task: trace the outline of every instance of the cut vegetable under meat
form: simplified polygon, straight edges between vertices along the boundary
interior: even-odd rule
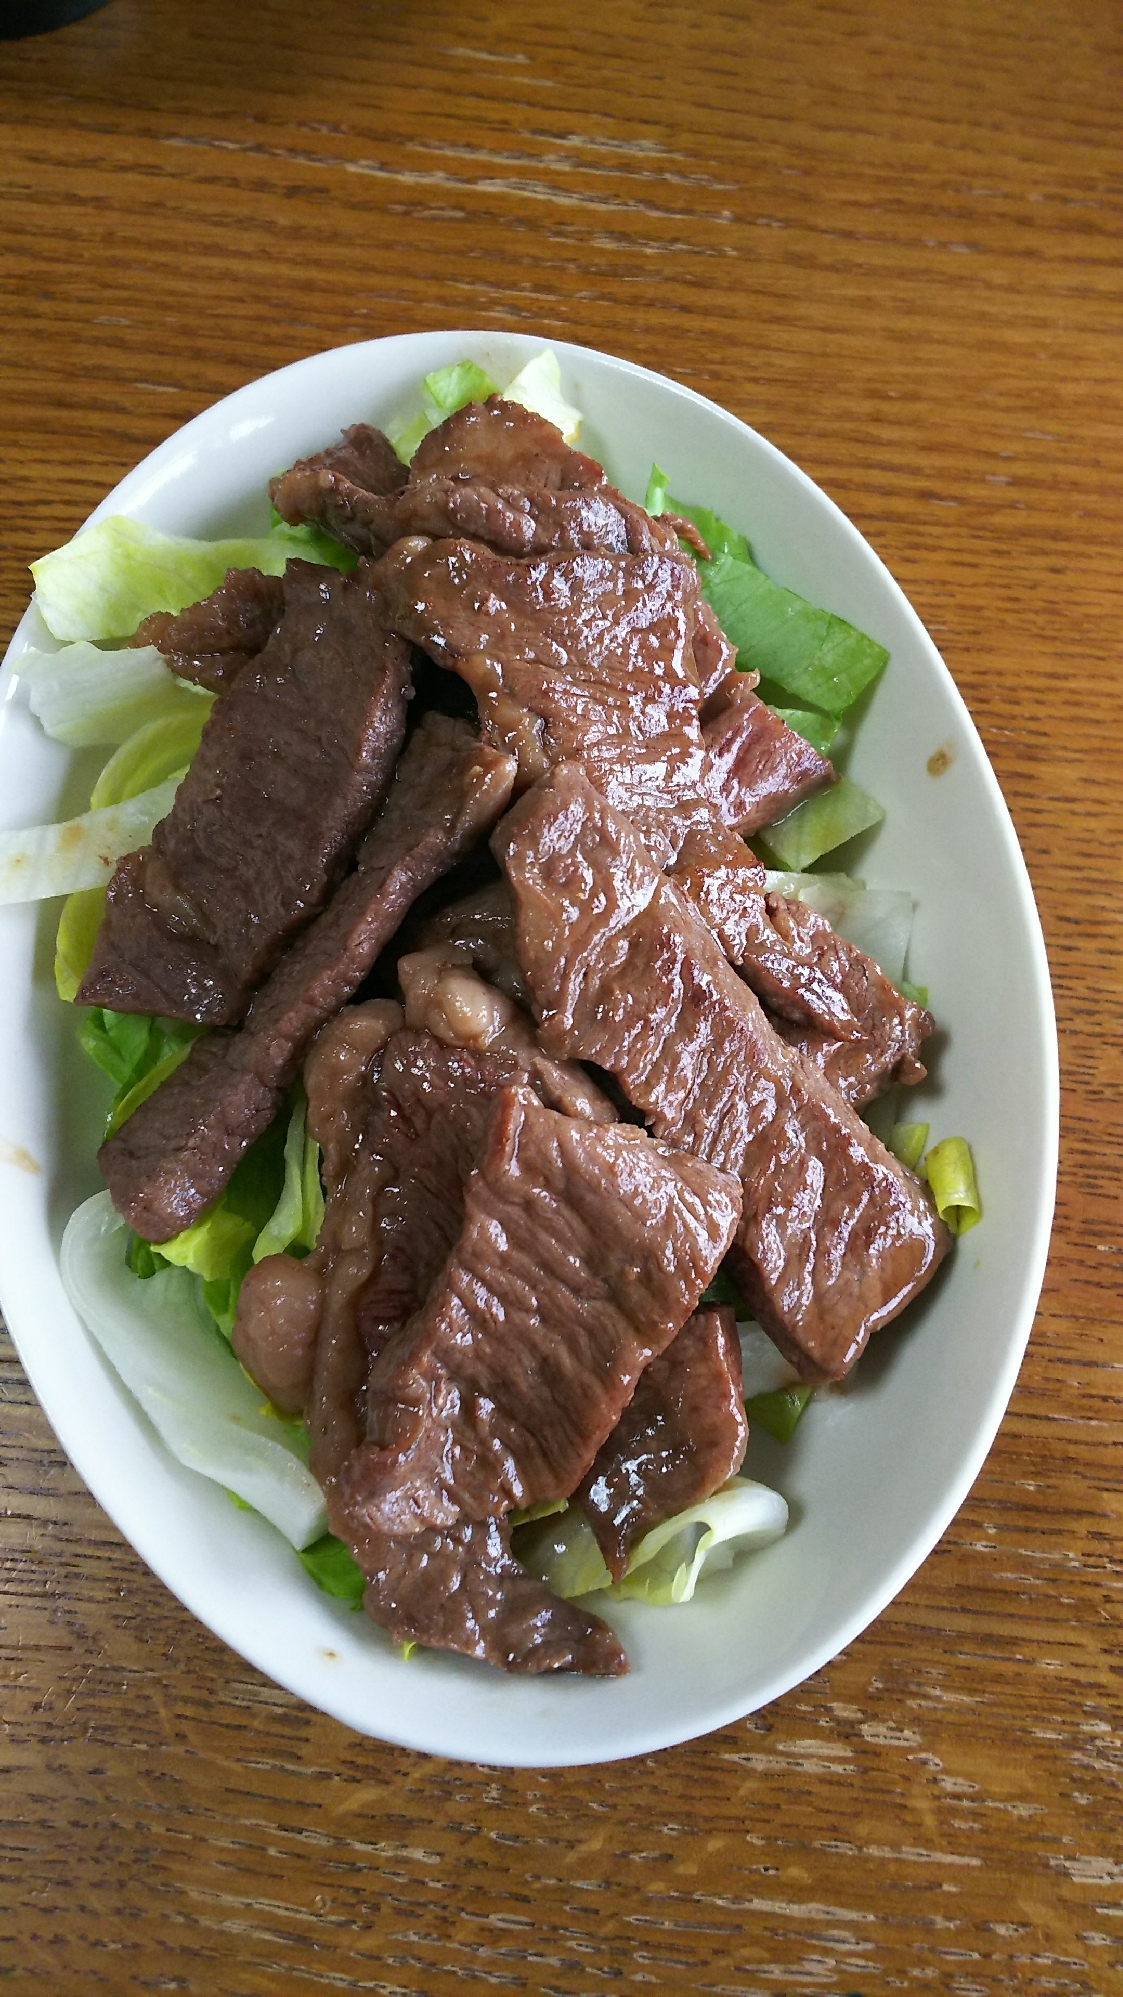
[[[929,1279],[948,1247],[948,1235],[918,1181],[891,1156],[812,1065],[781,1040],[698,916],[653,865],[632,827],[599,796],[575,766],[556,770],[508,814],[494,842],[516,898],[520,957],[547,1049],[567,1058],[593,1061],[613,1074],[659,1136],[739,1176],[745,1209],[733,1254],[739,1282],[755,1315],[805,1377],[841,1376],[851,1367],[872,1331],[896,1316]]]
[[[284,578],[285,616],[257,659],[242,667],[231,688],[215,702],[170,814],[156,827],[150,845],[127,857],[113,878],[90,966],[77,995],[79,1003],[228,1025],[237,1021],[293,936],[322,909],[386,791],[403,738],[409,675],[408,648],[391,631],[369,565],[348,578],[305,562],[291,562]]]
[[[646,1368],[614,1431],[602,1446],[578,1493],[613,1580],[622,1580],[632,1548],[655,1526],[709,1497],[741,1467],[749,1437],[742,1396],[741,1354],[733,1308],[721,1305],[695,1311],[665,1351]]]
[[[339,1485],[347,1513],[395,1536],[496,1515],[570,1494],[617,1421],[645,1365],[668,1344],[695,1306],[735,1231],[741,1201],[735,1181],[697,1159],[665,1151],[632,1126],[596,1125],[550,1112],[527,1088],[509,1087],[496,1098],[484,1153],[465,1190],[464,1227],[424,1307],[381,1352],[371,1371],[367,1399],[368,1442],[351,1457]]]
[[[466,725],[432,714],[421,721],[401,759],[382,812],[361,848],[357,870],[338,889],[327,909],[298,939],[259,992],[240,1031],[204,1036],[181,1065],[102,1148],[98,1158],[116,1205],[144,1240],[163,1242],[196,1220],[227,1182],[240,1157],[271,1120],[315,1033],[354,992],[420,892],[449,869],[498,817],[511,791],[514,761],[480,743]]]

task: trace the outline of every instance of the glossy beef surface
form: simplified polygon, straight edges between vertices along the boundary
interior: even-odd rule
[[[229,570],[224,581],[211,595],[176,615],[158,611],[143,621],[130,641],[131,646],[154,644],[177,675],[217,693],[226,690],[243,666],[261,652],[282,618],[285,598],[283,580],[255,569]]]
[[[644,1367],[681,1328],[732,1239],[741,1204],[735,1182],[699,1160],[664,1151],[632,1126],[588,1124],[547,1110],[527,1088],[509,1087],[495,1101],[485,1150],[465,1189],[464,1221],[455,1246],[422,1311],[382,1350],[370,1373],[367,1409],[368,1444],[351,1460],[343,1479],[344,1498],[357,1515],[395,1536],[445,1526],[462,1516],[480,1520],[571,1493],[616,1423]]]
[[[222,1025],[236,1022],[292,937],[322,908],[382,799],[403,741],[409,650],[392,632],[369,568],[349,577],[304,562],[288,564],[283,619],[262,651],[213,705],[199,747],[167,817],[156,826],[150,845],[123,862],[110,882],[106,911],[77,1001]]]
[[[923,1188],[882,1146],[813,1065],[781,1040],[698,916],[653,865],[632,828],[595,793],[578,769],[558,769],[508,815],[495,840],[519,909],[519,953],[547,1048],[568,1058],[591,1060],[615,1075],[657,1135],[739,1176],[745,1197],[735,1254],[740,1280],[755,1315],[806,1377],[845,1374],[874,1329],[893,1318],[928,1281],[949,1243]]]
[[[663,1353],[646,1367],[615,1429],[601,1447],[578,1493],[613,1580],[621,1580],[634,1547],[655,1526],[709,1497],[737,1471],[744,1457],[749,1435],[742,1394],[741,1352],[732,1307],[712,1306],[696,1310]]]
[[[753,692],[748,676],[736,673],[729,676],[707,703],[702,730],[707,753],[706,794],[721,821],[746,836],[783,818],[808,796],[834,780],[833,765]]]
[[[467,725],[428,715],[410,739],[380,815],[360,850],[358,868],[343,883],[321,916],[298,939],[257,994],[241,1030],[203,1037],[173,1074],[144,1101],[98,1155],[116,1205],[143,1239],[165,1241],[196,1219],[227,1182],[239,1158],[272,1119],[315,1034],[354,993],[418,894],[449,868],[497,818],[510,793],[514,762],[479,743]]]

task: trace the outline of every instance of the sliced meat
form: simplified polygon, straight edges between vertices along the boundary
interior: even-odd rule
[[[667,1345],[695,1306],[736,1228],[740,1201],[734,1181],[697,1160],[666,1153],[633,1127],[596,1125],[552,1113],[526,1087],[501,1090],[493,1110],[486,1149],[465,1190],[464,1227],[424,1307],[382,1351],[372,1367],[367,1393],[368,1442],[349,1461],[338,1485],[347,1514],[395,1537],[452,1525],[461,1517],[480,1520],[571,1493],[618,1420],[646,1363]]]
[[[242,667],[263,651],[284,613],[284,581],[254,569],[228,571],[224,581],[211,595],[177,614],[157,612],[145,619],[129,642],[131,646],[156,645],[171,669],[179,676],[215,692],[222,692],[233,682]]]
[[[861,1030],[834,959],[826,952],[802,947],[803,932],[789,923],[774,921],[773,912],[782,898],[765,893],[765,873],[741,837],[718,824],[690,830],[669,876],[679,891],[703,919],[730,960],[769,1009],[804,1031],[809,1029],[837,1040],[858,1039]]]
[[[257,995],[241,1031],[206,1036],[194,1045],[185,1062],[142,1104],[99,1152],[99,1162],[116,1205],[143,1239],[162,1242],[193,1222],[225,1186],[239,1158],[271,1121],[316,1032],[355,991],[418,894],[453,865],[496,819],[510,794],[514,761],[479,743],[467,726],[433,714],[424,718],[403,754],[382,812],[360,850],[358,866],[317,921],[299,938]]]
[[[486,980],[518,1004],[526,1006],[526,994],[515,946],[515,913],[510,891],[504,879],[460,898],[419,921],[410,920],[408,939],[411,950],[439,949],[452,953],[472,965]]]
[[[399,958],[398,975],[404,997],[407,1025],[424,1030],[446,1045],[514,1057],[524,1078],[550,1107],[597,1122],[614,1123],[617,1115],[607,1099],[580,1065],[555,1061],[542,1050],[530,1015],[493,985],[489,985],[457,954],[438,947]]]
[[[354,501],[373,497],[385,501],[405,486],[409,469],[399,460],[386,435],[371,426],[360,424],[345,430],[339,442],[296,464],[270,482],[270,496],[282,518],[294,526],[312,520],[347,545],[355,545],[350,535]],[[359,553],[371,551],[360,546]]]
[[[318,1270],[307,1261],[281,1253],[264,1258],[247,1272],[239,1288],[232,1343],[237,1360],[279,1411],[290,1416],[301,1416],[310,1390],[323,1304],[323,1286]]]
[[[825,916],[801,903],[775,894],[767,895],[769,922],[791,960],[803,963],[843,997],[855,1021],[855,1032],[842,1039],[821,1026],[809,1028],[788,1018],[777,1021],[777,1032],[820,1070],[844,1099],[859,1107],[897,1083],[913,1084],[924,1079],[926,1070],[919,1058],[924,1039],[932,1032],[934,1022],[927,1011],[896,989],[873,961],[835,932]]]
[[[628,1668],[624,1651],[614,1633],[596,1617],[552,1595],[540,1581],[525,1572],[510,1552],[508,1524],[504,1519],[478,1523],[462,1521],[442,1531],[428,1531],[395,1540],[370,1530],[351,1533],[350,1545],[367,1583],[364,1605],[371,1618],[386,1629],[397,1644],[414,1641],[435,1649],[458,1652],[518,1675],[563,1671],[606,1677],[622,1676]]]
[[[234,1024],[293,936],[324,906],[386,790],[402,743],[408,687],[408,648],[392,632],[369,565],[348,578],[311,564],[292,562],[285,573],[285,616],[259,657],[243,669],[209,716],[197,751],[168,816],[154,830],[151,845],[125,858],[112,879],[91,963],[78,993],[78,1003],[192,1019],[204,1025]]]
[[[470,402],[422,438],[409,468],[412,481],[435,477],[481,480],[487,484],[561,491],[596,490],[609,484],[601,465],[567,444],[557,427],[536,413],[496,395],[482,404]]]
[[[405,543],[377,566],[391,605],[395,628],[462,676],[474,688],[487,738],[518,757],[520,786],[529,785],[557,761],[574,757],[603,796],[633,818],[655,856],[670,859],[686,825],[670,838],[667,823],[701,795],[705,760],[698,717],[700,697],[691,644],[698,581],[690,564],[668,556],[564,555],[511,563],[471,543],[448,541],[417,548]]]
[[[874,1330],[896,1316],[928,1281],[948,1247],[948,1236],[919,1182],[889,1154],[814,1066],[777,1036],[752,993],[730,968],[711,933],[649,859],[632,828],[597,795],[578,768],[564,767],[545,780],[508,815],[495,842],[517,902],[520,956],[547,1049],[565,1058],[592,1061],[615,1075],[657,1135],[739,1177],[745,1205],[732,1261],[737,1279],[753,1312],[804,1377],[843,1376]]]
[[[314,1469],[324,1485],[332,1528],[347,1542],[366,1579],[366,1611],[399,1642],[412,1641],[474,1657],[512,1672],[572,1671],[616,1676],[628,1668],[619,1642],[601,1622],[555,1599],[510,1554],[507,1521],[457,1522],[446,1530],[392,1539],[347,1512],[338,1479],[363,1433],[369,1353],[359,1324],[363,1298],[371,1305],[382,1259],[389,1259],[388,1281],[377,1294],[386,1305],[395,1278],[409,1299],[422,1291],[442,1256],[433,1252],[433,1234],[447,1225],[437,1183],[462,1213],[462,1185],[448,1175],[449,1148],[464,1147],[465,1111],[487,1100],[481,1083],[501,1077],[508,1065],[441,1047],[429,1036],[399,1031],[400,1009],[379,1001],[342,1012],[322,1033],[305,1068],[310,1128],[322,1147],[328,1206],[317,1250],[303,1265],[283,1256],[265,1260],[253,1274],[263,1295],[279,1283],[282,1324],[297,1314],[306,1330],[310,1284],[319,1285],[313,1386],[306,1390]],[[282,1354],[270,1350],[265,1362],[272,1378]],[[407,1186],[420,1195],[411,1215]],[[244,1317],[240,1297],[235,1349]],[[251,1307],[249,1331],[260,1321]]]
[[[647,1366],[614,1431],[600,1449],[578,1493],[614,1582],[623,1578],[632,1549],[657,1525],[711,1496],[741,1467],[749,1436],[742,1395],[741,1351],[731,1306],[702,1308],[691,1317],[664,1352]]]
[[[713,609],[701,598],[696,610],[693,643],[695,661],[703,701],[715,694],[736,667],[736,649],[727,638]],[[746,672],[741,676],[747,687],[755,687],[760,676],[756,673]]]
[[[703,736],[707,752],[706,794],[722,822],[745,836],[779,820],[803,800],[836,778],[832,764],[753,693],[749,675],[731,672],[708,701],[703,715]]]

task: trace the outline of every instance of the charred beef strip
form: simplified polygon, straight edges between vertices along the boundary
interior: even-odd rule
[[[778,821],[806,798],[836,778],[832,764],[753,693],[751,676],[733,671],[706,702],[702,718],[702,732],[707,753],[706,794],[722,822],[746,836]]]
[[[228,571],[223,583],[206,598],[179,613],[155,612],[142,622],[129,644],[133,647],[155,645],[175,674],[216,693],[226,690],[243,667],[263,650],[284,614],[284,585],[282,579],[252,569]]]
[[[633,1547],[655,1526],[711,1496],[740,1468],[748,1442],[748,1427],[743,1404],[741,1354],[733,1308],[725,1305],[697,1310],[666,1349],[645,1370],[615,1429],[600,1449],[577,1495],[592,1528],[614,1582],[622,1579]]]
[[[350,1458],[339,1484],[347,1513],[397,1537],[454,1524],[460,1517],[481,1520],[572,1493],[625,1406],[643,1369],[680,1329],[721,1260],[738,1224],[740,1200],[735,1180],[692,1157],[666,1152],[633,1126],[593,1124],[553,1113],[526,1087],[507,1087],[495,1099],[485,1150],[464,1191],[464,1226],[423,1308],[376,1357],[367,1386],[367,1443]]]
[[[780,1039],[697,915],[653,864],[632,827],[597,795],[579,768],[558,768],[510,812],[494,842],[516,898],[519,953],[547,1049],[566,1058],[592,1061],[615,1075],[660,1139],[678,1145],[740,1178],[745,1203],[732,1264],[753,1313],[804,1377],[843,1376],[873,1331],[897,1315],[930,1278],[948,1247],[948,1236],[918,1181],[889,1154],[814,1066]]]
[[[270,498],[283,519],[293,526],[312,521],[360,553],[372,553],[372,547],[352,535],[356,505],[372,499],[383,505],[405,486],[409,469],[399,460],[386,435],[369,425],[360,424],[345,430],[339,442],[296,464],[270,482]]]
[[[297,940],[257,995],[241,1031],[206,1036],[194,1045],[186,1060],[135,1112],[99,1152],[99,1162],[118,1209],[145,1240],[163,1242],[196,1220],[226,1184],[239,1159],[271,1121],[315,1033],[355,991],[418,894],[450,868],[496,819],[510,795],[514,761],[480,743],[466,725],[433,714],[422,719],[399,763],[382,812],[360,850],[358,868],[341,886],[322,915]]]
[[[285,616],[257,659],[245,666],[207,718],[199,747],[167,817],[155,828],[151,844],[124,858],[109,885],[106,910],[78,1003],[167,1015],[209,1025],[235,1024],[293,936],[324,906],[384,794],[404,737],[409,649],[392,632],[369,565],[348,577],[305,562],[290,562],[284,580]]]
[[[399,1642],[414,1640],[519,1672],[566,1670],[614,1676],[628,1669],[621,1646],[604,1624],[552,1596],[511,1557],[506,1520],[458,1521],[448,1529],[393,1539],[353,1516],[342,1500],[338,1479],[363,1432],[369,1354],[359,1325],[359,1308],[386,1252],[404,1290],[414,1295],[440,1262],[445,1215],[436,1182],[462,1214],[461,1186],[449,1174],[449,1152],[460,1152],[459,1174],[467,1176],[464,1106],[489,1102],[483,1082],[500,1080],[507,1066],[488,1056],[488,1076],[478,1057],[439,1046],[430,1036],[395,1031],[401,1012],[385,1002],[350,1008],[325,1028],[306,1066],[310,1127],[321,1144],[328,1200],[320,1243],[305,1264],[280,1255],[261,1263],[242,1286],[234,1345],[257,1379],[268,1385],[290,1362],[291,1324],[303,1331],[304,1393],[313,1362],[306,1327],[314,1315],[314,1385],[309,1396],[314,1468],[324,1484],[332,1529],[349,1545],[366,1578],[366,1611]],[[420,1196],[410,1212],[406,1184]],[[311,1284],[318,1290],[311,1312],[306,1297]]]
[[[607,799],[633,818],[657,859],[671,859],[691,814],[710,818],[701,797],[705,758],[698,716],[700,696],[692,648],[693,617],[699,593],[694,568],[675,557],[589,554],[543,556],[523,563],[505,560],[472,543],[445,540],[419,549],[406,542],[377,565],[396,628],[473,686],[487,739],[518,756],[520,788],[530,785],[557,761],[573,757]]]

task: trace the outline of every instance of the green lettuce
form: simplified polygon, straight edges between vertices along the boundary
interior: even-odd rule
[[[789,727],[825,756],[829,754],[839,732],[840,723],[837,718],[815,711],[792,709],[775,704],[772,709]]]
[[[0,833],[0,905],[34,901],[106,886],[122,856],[146,843],[159,820],[168,815],[183,771],[119,804],[90,810],[66,821]]]
[[[387,434],[399,458],[408,465],[424,436],[457,410],[472,402],[482,402],[497,391],[496,385],[485,372],[469,359],[432,372],[424,378],[421,391],[421,411],[410,417],[388,425]]]
[[[734,1478],[704,1502],[689,1508],[650,1531],[632,1551],[623,1581],[613,1585],[594,1535],[583,1512],[575,1507],[520,1534],[518,1558],[559,1596],[566,1599],[606,1590],[616,1599],[637,1599],[665,1607],[691,1601],[702,1573],[727,1568],[737,1553],[758,1549],[784,1534],[788,1517],[787,1503],[779,1493],[748,1479]]]
[[[781,1443],[789,1441],[797,1426],[814,1391],[813,1387],[806,1383],[797,1383],[785,1387],[757,1394],[746,1401],[745,1411],[750,1423],[756,1422]]]
[[[87,641],[78,641],[50,654],[32,649],[21,655],[15,667],[21,682],[28,686],[30,708],[49,736],[71,747],[121,744],[144,723],[200,707],[204,718],[215,696],[174,674],[153,645],[106,651]]]
[[[346,1603],[355,1611],[361,1607],[366,1584],[361,1571],[343,1542],[328,1532],[298,1554],[304,1569],[323,1592]]]
[[[775,824],[770,825],[755,836],[786,869],[798,872],[805,871],[823,855],[881,822],[885,815],[883,807],[848,777],[840,776],[836,782],[807,799]]]
[[[299,557],[349,571],[358,558],[315,527],[278,525],[262,536],[209,541],[166,535],[128,516],[110,516],[81,531],[73,540],[31,564],[38,606],[52,635],[61,640],[111,640],[130,636],[147,616],[156,611],[178,612],[212,593],[231,568],[257,568],[268,574],[281,575],[289,558]]]

